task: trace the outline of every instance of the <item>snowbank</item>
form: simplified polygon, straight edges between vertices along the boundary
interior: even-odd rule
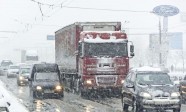
[[[6,87],[2,81],[0,81],[0,106],[3,107],[7,107],[9,110],[9,112],[29,112],[29,110],[23,105],[19,101],[13,94],[6,89]]]

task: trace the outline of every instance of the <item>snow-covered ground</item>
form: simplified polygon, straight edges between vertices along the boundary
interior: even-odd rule
[[[22,104],[18,99],[17,97],[16,97],[10,92],[6,89],[6,87],[2,81],[0,81],[0,107],[2,107],[6,108],[11,112],[29,112],[29,110],[23,105]]]

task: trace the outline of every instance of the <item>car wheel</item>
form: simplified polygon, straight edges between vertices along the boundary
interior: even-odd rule
[[[17,80],[17,85],[20,86],[21,86],[20,82],[18,81]]]
[[[128,112],[129,105],[125,104],[123,104],[123,110],[124,112]]]
[[[178,109],[173,109],[173,112],[180,112],[180,108]]]
[[[29,99],[32,104],[34,101],[34,93],[30,88],[29,91]]]
[[[41,99],[43,99],[44,98],[42,94],[43,93],[35,92],[35,94],[36,98]]]
[[[181,96],[181,103],[184,104],[186,103],[185,98],[184,100],[183,96]]]
[[[131,112],[143,112],[143,108],[136,102],[136,99],[133,104],[133,106],[132,110],[134,110]]]

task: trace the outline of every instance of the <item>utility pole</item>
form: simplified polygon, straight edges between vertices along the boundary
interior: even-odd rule
[[[159,16],[159,49],[162,49],[161,48],[162,44],[161,43],[161,39],[162,41],[161,37],[162,39],[161,30],[161,18]],[[162,57],[161,50],[160,50],[159,55],[159,63],[161,66],[162,62]]]

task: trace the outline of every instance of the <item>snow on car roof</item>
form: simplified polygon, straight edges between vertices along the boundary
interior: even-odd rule
[[[150,71],[158,72],[162,71],[161,68],[152,67],[148,66],[142,66],[144,67],[133,68],[132,70],[137,71],[141,71],[141,72],[146,71],[149,72],[147,71],[152,72]]]

